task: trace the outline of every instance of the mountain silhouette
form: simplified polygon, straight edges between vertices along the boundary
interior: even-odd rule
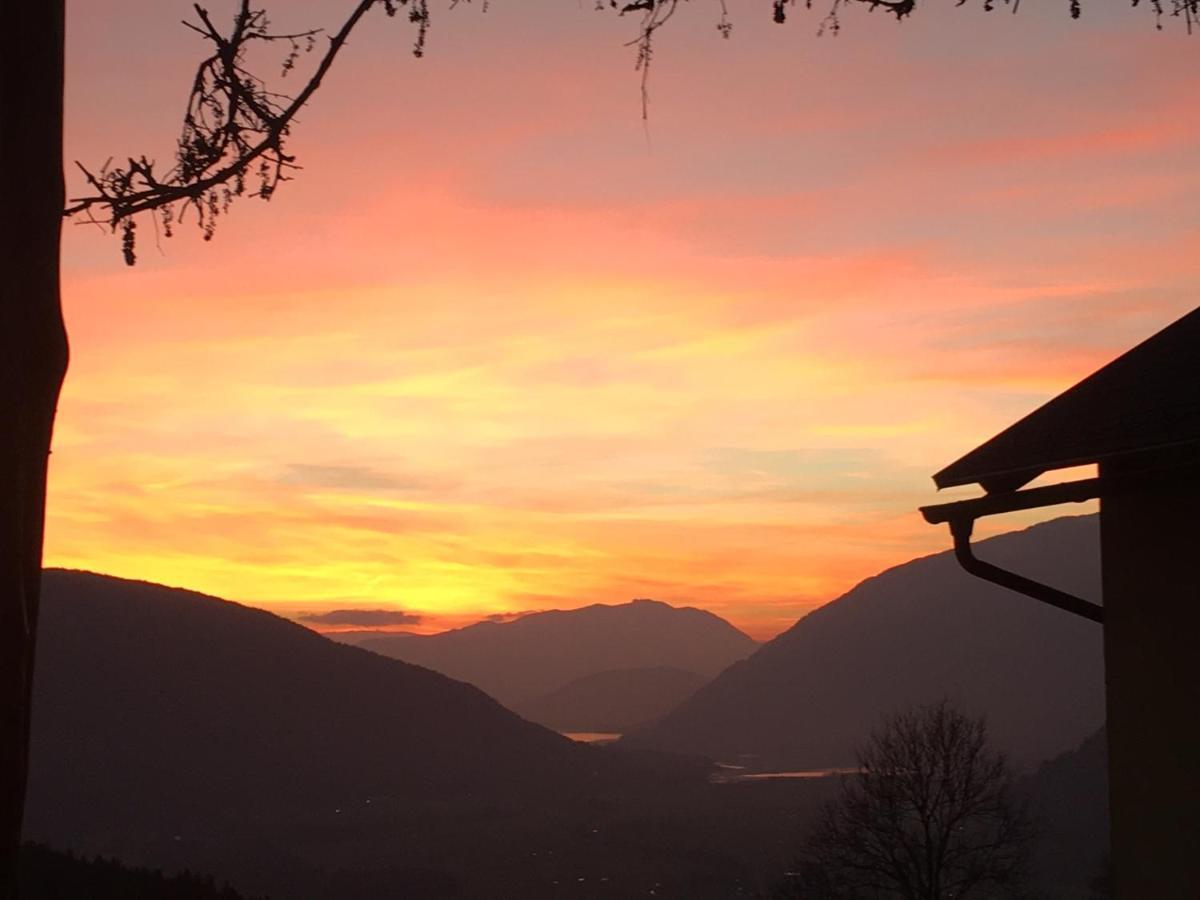
[[[379,797],[390,801],[544,791],[590,778],[599,764],[592,750],[519,718],[479,690],[429,670],[336,643],[270,613],[193,592],[76,571],[45,571],[37,666],[27,835],[48,842],[71,834],[80,848],[102,853],[104,837],[115,830],[189,836],[237,823],[322,815]]]
[[[1103,728],[1090,736],[1078,747],[1052,758],[1020,782],[1020,789],[1029,799],[1038,822],[1038,838],[1035,862],[1045,896],[1094,900],[1093,883],[1106,875],[1109,840],[1107,734]]]
[[[579,678],[613,670],[668,667],[710,677],[756,650],[757,643],[717,615],[694,608],[679,608],[657,601],[641,599],[618,605],[596,604],[577,609],[535,612],[507,622],[486,621],[435,635],[394,635],[355,641],[362,648],[426,667],[473,684],[514,709],[533,702]]]
[[[968,575],[948,551],[888,569],[803,618],[748,659],[735,664],[666,716],[626,737],[621,744],[706,754],[721,761],[765,768],[813,768],[854,764],[854,750],[882,717],[906,706],[947,698],[969,713],[986,715],[991,739],[1019,763],[1037,762],[1075,746],[1098,727],[1105,713],[1101,629],[1095,624]],[[1100,598],[1097,516],[1063,518],[975,544],[980,557],[1090,599]]]
[[[686,900],[719,900],[740,894],[772,857],[762,852],[823,794],[819,784],[787,784],[780,791],[738,790],[708,783],[706,762],[578,744],[517,716],[476,688],[423,668],[334,642],[274,615],[192,592],[80,572],[49,570],[44,575],[27,837],[44,844],[166,873],[204,872],[248,895],[268,895],[275,900],[380,900],[392,897],[560,897],[568,884],[574,897],[656,896]]]
[[[517,704],[514,709],[527,719],[562,732],[599,732],[622,733],[659,717],[677,706],[709,680],[696,673],[669,667],[660,666],[606,671],[581,677],[537,699]]]

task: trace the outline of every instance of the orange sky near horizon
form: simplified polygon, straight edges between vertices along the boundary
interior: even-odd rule
[[[852,10],[838,39],[814,37],[817,19],[798,8],[786,28],[771,25],[768,4],[732,4],[733,38],[719,38],[716,5],[688,4],[660,35],[645,127],[624,18],[550,0],[497,0],[436,15],[425,60],[410,58],[411,29],[379,13],[347,49],[290,139],[304,170],[269,203],[243,199],[206,244],[186,228],[158,249],[146,222],[135,269],[123,266],[118,240],[87,226],[67,226],[63,291],[73,350],[53,455],[45,562],[192,588],[291,615],[342,609],[396,609],[419,616],[426,631],[494,614],[648,597],[710,609],[762,639],[885,567],[949,547],[948,535],[922,522],[915,507],[937,500],[929,474],[1200,302],[1200,120],[1194,114],[1198,43],[1141,10],[1091,8],[1075,23],[1061,10],[922,9],[906,23]],[[179,23],[191,4],[129,0],[68,6],[68,156],[94,165],[115,154],[168,157],[199,49]],[[337,24],[343,1],[279,3],[280,28]],[[1028,517],[988,524],[992,532],[1034,521]]]

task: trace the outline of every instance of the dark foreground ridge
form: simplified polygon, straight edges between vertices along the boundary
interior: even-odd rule
[[[520,718],[477,689],[428,670],[336,643],[271,614],[192,592],[80,572],[47,571],[36,682],[36,714],[27,836],[55,847],[119,858],[126,865],[210,873],[246,894],[268,894],[275,900],[384,900],[388,898],[558,897],[569,883],[574,897],[655,896],[706,900],[744,895],[784,866],[797,817],[811,809],[823,786],[804,783],[736,790],[708,783],[705,762],[585,747]]]
[[[272,614],[193,592],[79,572],[49,570],[44,575],[44,601],[35,688],[38,713],[34,731],[30,823],[35,835],[40,822],[71,823],[87,831],[102,830],[115,811],[151,829],[170,829],[181,818],[200,812],[235,822],[287,813],[323,816],[344,805],[373,798],[447,797],[499,790],[532,790],[535,786],[584,777],[595,764],[576,744],[515,716],[479,690],[430,671],[334,643]],[[104,778],[81,778],[80,773],[98,773]]]

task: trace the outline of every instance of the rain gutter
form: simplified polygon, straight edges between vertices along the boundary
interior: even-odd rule
[[[1020,491],[989,494],[982,497],[919,508],[925,519],[930,524],[948,524],[953,537],[955,554],[961,566],[971,574],[1101,624],[1104,619],[1104,607],[979,559],[973,553],[971,538],[975,520],[981,517],[1072,502],[1081,502],[1098,498],[1101,493],[1100,478],[1094,478]]]

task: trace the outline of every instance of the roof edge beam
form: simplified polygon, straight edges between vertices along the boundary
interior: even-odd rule
[[[920,512],[929,524],[951,523],[959,519],[968,519],[972,521],[980,517],[1038,508],[1072,502],[1083,502],[1101,497],[1101,478],[1094,478],[1014,492],[990,494],[978,498],[920,507]]]

